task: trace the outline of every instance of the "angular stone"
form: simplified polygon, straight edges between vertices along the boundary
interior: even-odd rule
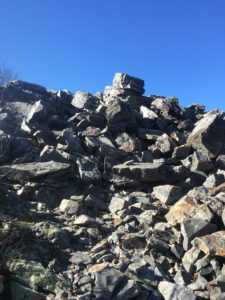
[[[112,298],[112,296],[113,292],[122,284],[126,284],[127,280],[126,276],[121,272],[113,268],[104,268],[106,269],[99,271],[101,272],[94,273],[95,277],[95,286],[93,290],[93,294],[95,295],[95,299],[98,300],[108,300]]]
[[[204,187],[208,189],[211,189],[217,186],[218,186],[223,183],[225,179],[224,175],[220,174],[213,174],[209,176],[208,176],[204,183],[203,184]]]
[[[8,179],[16,181],[29,181],[29,180],[43,176],[49,175],[55,173],[62,172],[69,169],[71,165],[64,163],[62,163],[51,161],[47,162],[42,162],[18,164],[2,166],[0,168],[0,175]]]
[[[180,159],[185,159],[190,154],[191,148],[190,146],[185,144],[186,145],[182,145],[174,148],[172,155],[172,158],[182,160]]]
[[[157,98],[151,102],[151,107],[154,108],[158,109],[159,110],[165,114],[168,114],[170,107],[169,103],[166,102],[164,98],[161,98],[159,97]]]
[[[76,153],[83,154],[84,152],[81,142],[80,138],[79,137],[74,135],[68,130],[63,130],[61,134],[57,139],[59,143],[66,144],[66,148],[69,153]]]
[[[73,106],[79,109],[92,109],[97,107],[97,98],[95,98],[92,94],[82,91],[77,91],[74,96],[71,103]]]
[[[47,112],[42,103],[40,99],[39,101],[35,102],[35,103],[29,113],[26,119],[27,124],[28,123],[31,123],[40,122],[40,123],[44,121],[46,122],[47,116]]]
[[[80,209],[81,203],[78,201],[71,200],[65,199],[64,198],[61,202],[60,207],[59,206],[60,211],[64,212],[70,215],[72,215],[78,213],[79,209]]]
[[[193,198],[186,196],[184,196],[177,202],[171,207],[169,211],[165,216],[169,224],[175,226],[176,224],[180,224],[186,220],[190,219],[195,218],[208,221],[210,222],[213,216],[213,215],[206,204],[198,204],[196,200]]]
[[[166,281],[161,281],[158,286],[158,288],[165,300],[179,300],[183,299],[188,300],[195,300],[196,298],[193,292],[189,289],[183,286]]]
[[[175,283],[179,285],[186,286],[191,283],[191,279],[192,279],[190,274],[183,269],[179,269],[174,277],[174,279]]]
[[[196,247],[193,247],[186,252],[185,253],[182,259],[182,262],[183,266],[187,272],[191,274],[194,273],[195,269],[194,265],[195,263],[198,259],[200,255],[201,251],[200,249]]]
[[[201,151],[210,157],[214,157],[220,153],[225,147],[225,126],[224,113],[218,110],[214,110],[205,114],[201,120],[197,122],[193,131],[189,136],[187,141],[189,145],[198,150]]]
[[[159,200],[163,203],[169,205],[171,205],[178,201],[181,198],[182,194],[180,187],[172,185],[161,185],[153,188],[153,191],[152,196]]]
[[[217,227],[213,224],[210,223],[209,220],[208,220],[192,218],[188,220],[185,220],[181,225],[181,232],[183,236],[183,246],[184,250],[188,250],[189,249],[191,240],[192,240],[196,237],[202,236],[216,231]]]
[[[118,300],[128,300],[133,298],[134,297],[141,297],[142,290],[140,286],[134,281],[132,280],[128,280],[127,284],[117,293],[116,298]]]
[[[215,255],[223,257],[225,257],[225,231],[217,231],[217,232],[207,235],[200,237],[195,238],[193,242],[192,243],[196,246],[203,252],[208,255]]]
[[[127,74],[121,73],[116,73],[113,80],[113,88],[118,89],[123,89],[128,90],[126,89],[132,90],[138,93],[143,94],[144,92],[144,81],[140,79],[133,77]]]
[[[120,164],[113,167],[113,173],[118,175],[125,179],[127,178],[128,180],[131,179],[138,181],[151,182],[156,182],[165,181],[167,176],[167,170],[165,165],[161,163],[134,163],[130,165],[122,164]]]
[[[225,155],[223,154],[221,155],[219,155],[216,160],[215,164],[215,168],[217,169],[221,169],[225,170]]]
[[[88,252],[76,251],[78,252],[73,253],[70,259],[69,260],[70,262],[75,264],[78,265],[87,265],[92,263],[92,260]]]
[[[192,156],[192,163],[191,167],[194,171],[195,170],[206,172],[213,168],[213,163],[207,155],[201,152],[197,151],[195,151]]]
[[[113,197],[111,200],[109,207],[110,212],[113,214],[114,214],[118,211],[122,210],[128,207],[131,202],[131,201],[128,200],[130,199],[119,197]]]
[[[79,216],[75,219],[75,220],[73,224],[76,225],[85,226],[98,225],[98,226],[103,224],[103,222],[100,222],[100,221],[93,218],[89,216],[85,215],[81,215]]]
[[[128,105],[124,102],[119,99],[116,99],[109,102],[108,103],[106,109],[106,117],[109,129],[115,131],[119,132],[124,131],[127,129],[134,129],[136,123],[131,111]]]
[[[77,163],[79,167],[79,173],[82,180],[86,182],[95,181],[97,181],[101,179],[101,175],[99,170],[98,167],[97,163],[93,160],[87,157],[82,157],[77,160]]]
[[[143,237],[137,236],[130,234],[129,235],[123,236],[121,240],[121,245],[123,249],[128,250],[139,249],[143,249],[145,245],[145,241],[144,241]]]
[[[49,293],[58,294],[64,289],[68,289],[70,286],[70,281],[59,274],[54,273],[54,272],[44,268],[41,263],[31,260],[15,259],[11,259],[13,260],[8,261],[7,266],[11,272],[13,272],[18,278],[22,278],[22,281],[30,286],[39,290],[47,290]]]
[[[173,140],[166,134],[165,133],[157,139],[156,144],[157,148],[164,154],[167,154],[171,152],[175,146],[175,144]]]

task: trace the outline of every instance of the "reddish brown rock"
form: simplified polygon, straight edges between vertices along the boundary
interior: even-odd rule
[[[188,196],[184,196],[173,206],[171,208],[167,214],[165,216],[169,224],[173,225],[174,226],[183,222],[188,219],[193,218],[197,218],[210,221],[211,220],[213,216],[208,207],[207,204],[198,204],[195,198],[192,198]]]
[[[208,255],[208,254],[213,255],[224,257],[225,257],[225,231],[218,231],[209,235],[206,235],[202,237],[195,238],[193,242],[201,251]]]

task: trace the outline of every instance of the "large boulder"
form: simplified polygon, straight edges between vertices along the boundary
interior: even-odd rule
[[[225,148],[225,116],[224,112],[217,110],[213,110],[204,115],[204,116],[201,120],[197,122],[194,129],[188,138],[188,144],[197,150],[201,151],[210,157],[214,157],[220,154]]]
[[[127,74],[121,73],[116,73],[113,80],[113,88],[118,89],[125,89],[132,90],[138,93],[143,94],[144,92],[144,81],[140,79],[133,77]]]

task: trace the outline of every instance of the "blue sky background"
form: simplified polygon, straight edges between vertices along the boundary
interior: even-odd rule
[[[52,89],[68,89],[73,92],[80,89],[91,92],[102,91],[105,86],[111,84],[115,72],[124,72],[145,79],[146,94],[157,94],[167,96],[175,95],[179,98],[181,104],[187,106],[193,103],[204,103],[208,109],[219,108],[225,110],[225,0],[97,0],[0,0],[0,64],[4,63],[18,73],[20,78],[27,81],[41,84]]]

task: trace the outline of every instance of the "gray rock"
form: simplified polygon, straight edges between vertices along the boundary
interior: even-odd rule
[[[179,300],[183,299],[188,300],[195,300],[196,298],[193,292],[189,289],[183,286],[178,285],[167,281],[161,281],[159,284],[158,288],[165,300]]]
[[[166,204],[171,205],[178,201],[182,196],[183,195],[182,191],[178,186],[170,185],[161,185],[153,188],[153,191],[152,196],[159,200],[163,203]]]
[[[122,300],[128,300],[133,298],[134,297],[140,297],[141,299],[142,290],[140,286],[134,281],[132,280],[128,280],[127,284],[121,289],[120,290],[117,294],[113,299]]]
[[[223,154],[224,155],[219,155],[216,160],[215,164],[215,168],[217,169],[221,169],[225,170],[225,155]]]
[[[151,102],[151,107],[154,108],[158,109],[159,110],[165,114],[168,114],[170,107],[169,103],[163,98],[157,97],[159,98],[157,98]]]
[[[77,217],[74,222],[74,225],[87,226],[99,226],[103,224],[103,222],[101,222],[98,220],[86,215],[81,215]]]
[[[69,153],[76,153],[83,154],[84,152],[80,139],[80,138],[74,135],[68,130],[63,130],[61,134],[57,139],[59,143],[66,144],[66,148]]]
[[[173,279],[174,279],[175,283],[179,285],[186,286],[191,283],[191,278],[192,278],[190,274],[184,270],[180,269],[179,269]]]
[[[0,163],[6,163],[8,161],[11,150],[11,142],[13,138],[8,135],[6,135],[3,133],[1,134],[0,132]]]
[[[113,214],[114,214],[118,211],[122,210],[128,207],[131,202],[129,198],[115,197],[114,196],[111,200],[109,207],[110,212]]]
[[[78,265],[87,265],[92,263],[92,260],[88,252],[76,251],[78,252],[73,253],[70,259],[68,260],[72,263]]]
[[[118,89],[132,90],[138,93],[143,94],[144,92],[144,81],[140,79],[133,77],[127,74],[121,73],[116,73],[113,80],[113,88]]]
[[[184,159],[190,154],[191,148],[189,145],[180,145],[182,146],[175,147],[172,154],[172,158],[179,160]]]
[[[213,223],[212,225],[208,220],[192,218],[191,219],[184,221],[181,225],[181,232],[183,236],[183,248],[186,250],[188,250],[190,246],[190,243],[195,237],[200,236],[201,236],[215,232],[217,228],[216,227]]]
[[[106,116],[108,127],[111,131],[123,132],[127,130],[128,129],[134,129],[136,124],[136,122],[128,105],[124,102],[119,99],[114,99],[116,100],[109,101],[106,108]]]
[[[97,98],[95,98],[92,94],[82,91],[77,91],[74,96],[71,103],[73,106],[79,109],[93,109],[97,107]]]
[[[33,290],[18,282],[16,282],[15,280],[11,282],[11,300],[29,299],[30,300],[46,300],[46,296],[43,294]]]
[[[168,154],[168,153],[172,152],[173,148],[175,147],[175,143],[174,142],[168,135],[164,133],[164,134],[157,139],[156,144],[157,148],[164,154]]]
[[[33,93],[44,94],[47,92],[46,88],[40,85],[20,80],[17,80],[9,82],[6,86],[10,86],[17,87],[23,90],[32,91]]]
[[[113,167],[113,174],[118,175],[121,177],[121,181],[125,181],[130,179],[133,180],[143,182],[162,182],[166,180],[167,174],[167,170],[165,165],[161,163],[134,163],[130,165],[120,164]]]
[[[192,156],[192,163],[191,167],[192,169],[201,171],[206,172],[213,168],[213,163],[207,155],[201,152],[197,151],[195,151]]]
[[[60,207],[59,206],[60,211],[64,212],[70,215],[76,214],[78,213],[81,206],[81,203],[78,201],[71,200],[65,199],[64,198],[61,202]]]
[[[94,274],[95,280],[95,286],[93,290],[93,294],[95,295],[95,299],[100,300],[107,300],[112,298],[112,293],[117,290],[115,289],[122,285],[126,285],[127,279],[125,275],[119,271],[113,268],[107,268],[103,270]]]
[[[47,112],[41,100],[40,100],[36,102],[35,103],[32,107],[26,119],[26,121],[28,124],[31,123],[38,123],[46,122],[47,118]]]
[[[51,161],[52,160],[57,162],[68,163],[76,163],[77,159],[77,156],[75,155],[68,154],[68,153],[62,150],[58,149],[53,146],[46,145],[42,150],[40,153],[40,161],[43,162]]]
[[[220,174],[211,174],[213,175],[209,175],[203,184],[204,187],[208,189],[211,189],[221,184],[225,181],[225,179],[224,175]]]
[[[11,180],[18,181],[28,181],[32,179],[48,175],[55,173],[60,173],[69,169],[70,165],[68,164],[51,161],[47,162],[29,163],[22,164],[8,165],[0,167],[0,176]]]
[[[197,122],[193,131],[189,136],[187,141],[189,145],[198,150],[201,151],[210,157],[214,157],[220,153],[225,147],[225,128],[224,113],[218,110],[214,110],[205,114],[201,120]]]
[[[96,162],[90,158],[86,157],[82,157],[77,160],[77,165],[78,163],[80,177],[83,181],[88,182],[95,181],[99,181],[101,178],[101,174],[98,168],[98,166]]]

